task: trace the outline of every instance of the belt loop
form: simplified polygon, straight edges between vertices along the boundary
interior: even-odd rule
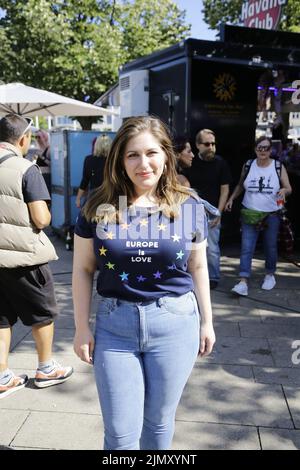
[[[163,304],[163,298],[161,297],[162,298],[158,298],[157,303],[160,308]]]

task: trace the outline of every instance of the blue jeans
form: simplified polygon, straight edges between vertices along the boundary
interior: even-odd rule
[[[265,259],[265,269],[267,274],[274,274],[276,270],[277,258],[277,240],[280,221],[278,214],[273,214],[268,216],[267,221],[267,227],[263,229],[262,233],[263,239],[263,244]],[[251,265],[258,237],[261,232],[256,229],[254,225],[242,223],[242,242],[240,262],[240,277],[249,278],[251,273]]]
[[[177,297],[162,297],[156,301],[134,303],[113,298],[100,298],[96,321],[94,360],[94,370],[104,424],[104,450],[170,449],[174,432],[176,410],[186,383],[196,360],[199,348],[199,313],[195,296],[192,292]]]
[[[218,282],[220,279],[220,249],[219,245],[221,224],[220,224],[212,228],[208,226],[207,250],[207,258],[209,275],[209,279]]]

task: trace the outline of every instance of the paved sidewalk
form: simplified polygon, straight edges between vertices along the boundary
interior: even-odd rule
[[[217,341],[213,354],[205,359],[198,360],[183,395],[177,414],[176,430],[173,448],[178,450],[187,449],[300,449],[300,364],[293,364],[292,353],[300,362],[300,269],[289,263],[279,261],[276,289],[266,293],[260,289],[263,272],[263,261],[257,258],[254,263],[254,273],[248,298],[235,298],[229,292],[234,283],[238,265],[238,247],[234,249],[225,248],[222,263],[223,280],[212,295]],[[36,389],[33,384],[36,365],[36,359],[31,330],[18,323],[13,336],[10,366],[17,373],[27,373],[31,379],[26,389],[0,401],[0,446],[6,446],[16,449],[101,449],[103,436],[103,426],[91,367],[79,361],[73,353],[72,342],[74,331],[71,295],[71,274],[72,252],[65,251],[62,241],[52,237],[61,258],[52,264],[61,314],[56,324],[55,343],[54,350],[56,359],[75,368],[75,372],[71,380],[62,385],[45,389]],[[298,351],[292,348],[292,342],[299,340]]]

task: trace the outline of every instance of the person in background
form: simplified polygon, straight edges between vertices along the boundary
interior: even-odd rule
[[[213,326],[206,255],[206,219],[203,206],[196,194],[177,183],[176,161],[169,131],[159,119],[150,116],[127,119],[118,131],[107,159],[103,184],[89,197],[80,214],[75,228],[73,278],[73,293],[75,324],[74,350],[81,360],[93,365],[104,423],[104,450],[170,449],[174,432],[176,410],[184,388],[199,352],[202,357],[211,352],[215,339]],[[97,291],[100,296],[96,320],[95,337],[91,331],[89,321],[94,274],[98,265]]]
[[[5,398],[11,394],[22,389],[28,381],[28,375],[16,375],[8,366],[12,329],[19,317],[24,325],[31,326],[38,355],[38,365],[34,381],[36,387],[43,388],[62,383],[69,379],[73,372],[72,367],[63,367],[52,358],[52,347],[54,332],[54,320],[58,312],[56,302],[52,275],[48,262],[57,259],[55,249],[43,231],[50,223],[51,217],[47,204],[50,198],[45,182],[37,165],[25,159],[31,140],[31,120],[11,114],[0,119],[0,284],[0,399]]]
[[[84,161],[82,179],[77,193],[76,202],[76,207],[79,208],[81,207],[81,202],[82,198],[86,196],[88,191],[91,191],[102,185],[103,179],[104,169],[106,158],[110,149],[112,141],[109,136],[103,134],[97,138],[93,145],[93,154],[86,157]]]
[[[242,204],[242,241],[240,261],[240,281],[230,290],[235,294],[242,296],[248,296],[248,281],[250,277],[252,261],[258,237],[261,232],[263,236],[263,242],[265,257],[265,269],[266,273],[261,288],[264,290],[270,290],[274,288],[276,284],[275,275],[277,260],[277,243],[280,220],[280,208],[279,203],[284,203],[287,197],[292,191],[286,169],[283,165],[271,158],[272,140],[265,136],[262,136],[256,140],[255,147],[256,159],[250,161],[247,170],[246,163],[243,167],[238,185],[235,188],[226,205],[226,210],[231,211],[233,202],[244,190],[245,192]],[[276,166],[279,163],[280,173],[280,175]]]
[[[220,216],[209,216],[207,254],[210,283],[211,290],[217,287],[220,279],[220,249],[219,245],[221,224],[221,215],[226,204],[229,193],[229,185],[231,181],[231,176],[228,164],[223,158],[216,154],[216,140],[215,133],[209,129],[201,129],[196,136],[196,146],[199,152],[198,156],[193,161],[192,167],[184,171],[189,181],[192,188],[196,189],[200,197],[219,210]]]
[[[190,187],[190,183],[188,179],[182,173],[186,168],[190,168],[192,165],[194,154],[193,154],[189,140],[186,136],[177,136],[174,140],[174,148],[176,156],[177,166],[176,165],[178,175],[177,179],[179,183],[186,187]]]
[[[51,171],[50,148],[50,138],[48,132],[40,129],[36,132],[35,137],[39,150],[38,156],[36,160],[36,164],[40,167],[41,172],[44,178],[49,194],[51,194]]]

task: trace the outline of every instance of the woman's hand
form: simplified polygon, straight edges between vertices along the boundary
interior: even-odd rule
[[[278,196],[282,198],[285,203],[286,201],[286,197],[288,193],[288,190],[286,188],[282,188],[278,191],[277,196]]]
[[[86,327],[88,328],[80,331],[76,330],[73,347],[76,354],[82,361],[92,365],[93,363],[93,353],[95,344],[94,337],[90,329],[91,328]]]
[[[208,324],[201,325],[200,330],[200,345],[199,354],[202,358],[202,356],[206,356],[210,354],[213,348],[214,344],[216,340],[214,329],[212,323]]]
[[[75,201],[76,207],[80,209],[81,205],[81,197],[79,196],[77,196]]]
[[[225,211],[231,212],[230,211],[232,210],[233,200],[232,198],[229,198],[225,206]]]

